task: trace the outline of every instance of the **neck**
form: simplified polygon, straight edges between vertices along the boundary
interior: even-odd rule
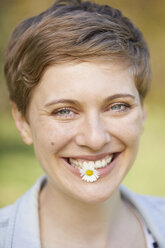
[[[42,191],[40,195],[40,220],[42,236],[44,241],[48,240],[52,240],[52,243],[59,241],[60,236],[62,241],[64,239],[70,242],[74,241],[74,243],[86,245],[85,242],[92,243],[92,239],[96,239],[97,244],[102,243],[103,245],[103,239],[106,243],[106,238],[108,237],[108,233],[112,226],[115,227],[116,220],[118,219],[122,211],[122,207],[119,190],[117,189],[109,199],[103,202],[99,203],[86,203],[82,202],[77,199],[70,197],[63,192],[54,188],[48,183]]]

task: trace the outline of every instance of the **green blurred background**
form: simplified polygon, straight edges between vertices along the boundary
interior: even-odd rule
[[[106,1],[95,1],[96,3],[109,4],[122,10],[124,14],[131,18],[142,31],[149,45],[151,53],[151,62],[153,73],[153,82],[151,90],[146,100],[147,119],[144,133],[142,137],[140,150],[134,166],[123,183],[136,192],[161,196],[165,196],[165,0],[108,0]],[[0,69],[0,134],[0,207],[11,203],[31,186],[42,173],[33,153],[32,147],[25,146],[20,138],[16,129],[10,113],[10,109],[8,101],[8,96],[3,76],[2,62],[5,48],[9,35],[16,24],[21,20],[37,14],[47,8],[52,2],[52,0],[23,0],[0,0]]]

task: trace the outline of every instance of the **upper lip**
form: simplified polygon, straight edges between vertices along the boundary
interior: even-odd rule
[[[83,160],[95,161],[103,159],[107,156],[113,155],[115,153],[103,153],[105,154],[91,155],[76,156],[66,157],[68,158]]]

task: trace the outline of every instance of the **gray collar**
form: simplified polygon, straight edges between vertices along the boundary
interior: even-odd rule
[[[152,233],[159,244],[160,248],[165,248],[165,198],[149,196],[145,196],[137,194],[132,192],[127,188],[121,184],[120,189],[122,197],[126,199],[131,203],[132,203],[139,213],[140,213],[144,220],[146,224]]]
[[[37,182],[30,190],[19,199],[17,201],[12,207],[9,224],[7,232],[7,238],[5,248],[17,248],[21,247],[26,248],[41,248],[40,238],[38,208],[38,198],[39,192],[46,179],[45,177],[41,177]],[[142,216],[147,225],[158,242],[161,248],[165,248],[165,199],[157,197],[144,196],[133,193],[125,187],[121,185],[120,189],[122,197],[126,199],[135,206],[138,211]]]

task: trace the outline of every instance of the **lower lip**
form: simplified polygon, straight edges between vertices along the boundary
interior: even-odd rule
[[[105,167],[99,169],[95,169],[99,172],[99,178],[102,178],[108,175],[113,169],[115,167],[116,161],[119,155],[119,152],[115,157],[113,161]],[[64,159],[66,165],[69,170],[74,174],[79,177],[81,177],[80,172],[79,170],[71,165]]]

